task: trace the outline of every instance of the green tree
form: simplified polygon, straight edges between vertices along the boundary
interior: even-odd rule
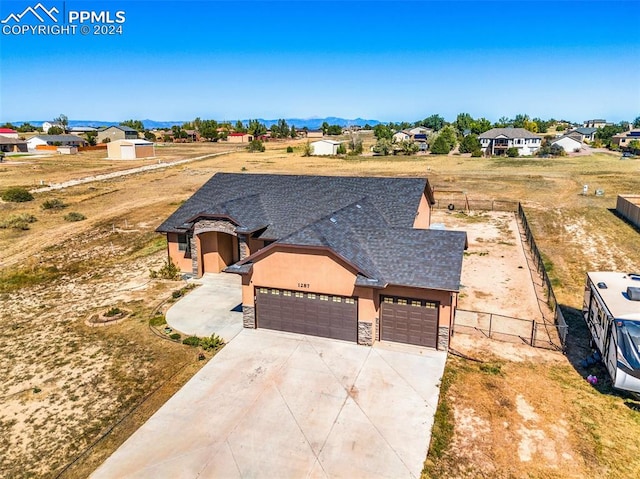
[[[260,137],[266,134],[267,130],[266,126],[257,119],[252,119],[254,120],[249,120],[248,129],[247,127],[247,132],[254,136],[254,138]]]
[[[347,152],[347,150],[344,143],[340,143],[337,149],[337,154],[346,154]]]
[[[393,150],[393,144],[390,138],[381,137],[383,138],[379,138],[373,148],[374,152],[380,155],[386,156],[390,154]]]
[[[382,124],[378,124],[373,128],[374,134],[375,137],[379,140],[383,139],[387,139],[391,140],[393,136],[393,131],[388,125]]]
[[[601,141],[604,146],[610,148],[612,144],[612,137],[615,135],[624,131],[623,127],[619,125],[607,125],[600,128],[595,132],[595,138]]]
[[[471,130],[474,124],[474,120],[469,113],[465,113],[458,114],[454,124],[460,134],[461,134],[466,130]]]
[[[437,114],[433,114],[420,122],[418,126],[423,126],[431,129],[437,132],[443,128],[446,124],[445,119]]]
[[[12,123],[8,122],[7,122],[2,125],[0,125],[0,128],[4,128],[16,130],[17,129]]]
[[[538,131],[538,126],[537,122],[528,119],[526,120],[525,120],[523,124],[523,128],[533,133],[537,133]]]
[[[639,116],[635,118],[632,124],[633,126],[633,128],[640,128],[640,116]]]
[[[60,116],[54,119],[54,123],[55,122],[60,124],[65,134],[68,130],[68,118],[66,115],[62,114]]]
[[[216,141],[219,137],[218,129],[218,125],[217,121],[213,120],[199,120],[198,118],[199,122],[198,130],[201,136],[209,141]]]
[[[633,140],[629,142],[628,149],[630,152],[636,155],[640,154],[640,140]]]
[[[90,146],[95,146],[97,142],[97,132],[95,131],[90,131],[86,133],[85,136]]]
[[[257,139],[253,139],[249,144],[247,148],[249,152],[263,152],[265,151],[265,147],[261,141]]]
[[[472,153],[477,150],[481,150],[481,144],[477,136],[472,133],[463,138],[460,143],[459,152],[462,153]]]
[[[21,133],[32,132],[37,130],[37,128],[29,123],[30,122],[26,122],[16,129],[16,130]]]
[[[235,125],[234,127],[234,131],[240,133],[246,133],[247,131],[247,129],[242,122],[243,121],[238,120]]]
[[[363,150],[363,144],[362,140],[357,133],[351,133],[348,143],[348,147],[352,155],[357,155],[362,154]]]
[[[339,125],[330,125],[327,129],[327,133],[325,134],[337,136],[342,134],[342,127]]]
[[[517,157],[519,156],[519,152],[517,147],[511,147],[506,150],[506,154],[507,156],[512,158]]]
[[[144,138],[149,141],[155,142],[157,139],[156,135],[150,131],[148,130],[147,129],[144,133]]]
[[[307,141],[304,146],[303,149],[302,156],[308,157],[309,156],[313,155],[313,146]]]
[[[329,126],[328,122],[324,121],[321,126],[321,130],[322,130],[324,135],[327,135],[328,133]]]
[[[504,117],[499,118],[497,122],[494,125],[495,128],[502,128],[510,126],[514,126],[513,124],[513,120],[512,120],[507,117],[503,116]]]
[[[290,137],[293,139],[297,138],[297,131],[294,125],[292,125],[290,129]]]
[[[65,132],[63,128],[57,126],[53,126],[49,128],[47,134],[50,135],[59,135],[64,133]]]
[[[290,129],[285,119],[279,119],[278,122],[278,127],[280,135],[280,138],[286,138],[290,136]]]
[[[454,148],[457,142],[457,137],[455,129],[451,126],[445,126],[439,133],[438,137],[443,137],[447,143],[450,152]]]
[[[483,133],[491,129],[492,125],[490,121],[484,117],[478,119],[474,121],[471,127],[472,133],[478,135]]]
[[[419,147],[417,144],[410,140],[404,140],[399,143],[399,146],[403,154],[409,156],[414,154],[418,152],[419,151]]]
[[[529,116],[525,114],[517,114],[513,121],[512,126],[515,128],[525,128],[525,124],[529,121]]]
[[[120,122],[120,126],[125,126],[136,130],[139,132],[143,132],[145,128],[142,122],[143,121],[130,119],[131,120],[127,120]]]
[[[451,147],[446,138],[442,135],[438,135],[434,140],[431,145],[430,149],[433,154],[447,154],[451,151]]]
[[[185,130],[183,130],[181,126],[175,125],[173,125],[171,129],[173,133],[174,141],[178,139],[184,139],[188,137],[188,135]]]

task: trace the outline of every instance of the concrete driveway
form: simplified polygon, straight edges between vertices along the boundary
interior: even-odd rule
[[[222,273],[224,274],[206,274],[201,278],[192,282],[201,285],[175,303],[166,313],[166,321],[172,328],[185,334],[201,337],[207,337],[214,333],[221,337],[227,342],[231,341],[243,328],[241,302],[242,304],[241,279],[239,275]]]
[[[94,479],[113,478],[296,478],[300,477],[403,478],[419,477],[428,448],[446,353],[416,347],[379,343],[371,348],[340,341],[272,331],[244,329],[91,475]]]

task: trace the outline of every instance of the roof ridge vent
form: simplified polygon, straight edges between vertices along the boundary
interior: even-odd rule
[[[627,297],[632,301],[640,301],[640,288],[638,287],[627,287]]]
[[[337,221],[334,217],[330,217],[330,221],[333,223],[337,223]]]

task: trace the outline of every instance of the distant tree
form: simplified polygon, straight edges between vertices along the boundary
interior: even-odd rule
[[[458,114],[454,124],[459,133],[462,134],[466,130],[471,130],[473,126],[474,120],[469,113],[465,113]]]
[[[471,127],[472,133],[478,135],[483,133],[491,129],[492,125],[490,121],[483,117],[478,119],[474,121]]]
[[[348,143],[348,147],[350,151],[350,154],[357,155],[362,154],[363,150],[363,144],[362,140],[357,133],[351,133]]]
[[[213,120],[199,120],[198,118],[199,122],[198,130],[201,137],[209,141],[215,141],[219,138],[218,125],[217,121]]]
[[[373,151],[378,154],[386,156],[390,154],[393,150],[393,144],[390,138],[383,137],[379,138],[373,148]]]
[[[59,135],[65,133],[65,131],[63,128],[56,126],[51,126],[49,129],[47,134],[52,135]]]
[[[55,122],[60,124],[65,134],[68,130],[68,118],[66,115],[62,114],[60,116],[54,119],[54,123]]]
[[[373,128],[367,123],[366,123],[363,128],[365,130],[370,130]],[[638,119],[640,120],[640,116]]]
[[[471,153],[477,150],[481,150],[481,145],[477,135],[472,133],[463,138],[460,143],[459,152],[462,153]]]
[[[95,131],[90,131],[86,133],[85,136],[90,146],[95,146],[97,142],[97,132]]]
[[[417,126],[421,126],[432,129],[437,132],[443,128],[446,124],[445,119],[437,114],[433,114],[420,122]]]
[[[382,124],[378,124],[373,128],[374,134],[374,135],[378,140],[383,139],[387,139],[391,140],[393,136],[393,131],[388,125]]]
[[[328,130],[329,126],[328,122],[324,121],[321,126],[321,130],[322,130],[324,135],[326,135],[328,134]]]
[[[517,114],[512,123],[513,128],[525,128],[525,122],[529,121],[529,116],[525,114]]]
[[[457,142],[457,136],[454,127],[448,125],[443,128],[439,131],[438,137],[443,137],[447,144],[450,152],[454,148]]]
[[[149,141],[155,142],[157,139],[156,135],[150,131],[148,130],[147,129],[144,133],[144,138]]]
[[[540,133],[547,133],[548,129],[553,123],[554,122],[550,120],[546,121],[539,118],[533,118],[535,119],[531,120],[537,124],[537,132]]]
[[[640,128],[640,116],[639,116],[635,118],[632,124],[633,126],[633,128]]]
[[[339,125],[329,125],[325,134],[332,135],[336,136],[342,134],[342,127]]]
[[[313,155],[314,149],[312,145],[311,145],[308,140],[304,145],[302,155],[303,156],[307,157]]]
[[[247,131],[247,129],[242,122],[243,121],[238,120],[235,125],[234,127],[234,131],[240,133],[246,133]]]
[[[631,129],[631,125],[629,122],[625,121],[621,121],[619,124],[619,126],[624,130],[622,131],[627,131]]]
[[[262,142],[262,141],[258,139],[253,139],[249,144],[247,148],[249,152],[263,152],[265,151],[265,147]]]
[[[293,139],[297,138],[297,131],[294,125],[292,125],[290,129],[290,137]]]
[[[513,120],[512,120],[507,117],[503,116],[504,117],[499,118],[497,122],[494,125],[495,128],[502,128],[510,126],[513,126]]]
[[[267,129],[265,125],[256,119],[252,119],[254,120],[250,120],[246,131],[252,135],[256,138],[263,136],[267,133]]]
[[[506,154],[507,156],[512,158],[520,156],[519,155],[519,151],[517,147],[511,147],[506,150]]]
[[[417,144],[410,140],[404,140],[399,143],[399,146],[402,153],[408,156],[412,155],[418,152],[419,148],[418,144]]]
[[[134,129],[139,132],[143,132],[145,129],[143,124],[142,121],[138,120],[134,120],[130,119],[131,120],[127,120],[120,122],[120,126],[125,126]]]
[[[632,140],[631,142],[630,140],[628,147],[627,147],[629,151],[630,152],[636,155],[640,153],[640,140]]]
[[[447,154],[451,151],[451,147],[446,138],[439,134],[434,140],[430,147],[431,152],[434,154]]]
[[[26,122],[16,129],[16,130],[21,133],[32,132],[37,130],[37,128],[29,123],[30,122]]]
[[[524,120],[522,128],[524,128],[529,131],[533,133],[537,133],[538,131],[538,126],[537,122],[527,119],[525,120]]]
[[[12,123],[8,122],[7,122],[2,125],[0,125],[0,128],[4,128],[16,130],[17,129]]]
[[[603,145],[607,147],[611,147],[612,141],[612,137],[617,134],[625,131],[623,127],[619,125],[607,125],[600,128],[595,132],[595,138],[601,141]]]
[[[184,129],[182,129],[182,127],[177,125],[173,125],[171,129],[172,129],[174,141],[180,139],[185,139],[189,136],[188,135]]]
[[[556,131],[560,132],[561,131],[565,131],[567,127],[566,126],[565,124],[561,123],[557,124],[556,125]]]

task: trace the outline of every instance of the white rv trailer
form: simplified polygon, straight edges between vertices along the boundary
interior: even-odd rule
[[[583,309],[583,315],[591,334],[593,342],[599,351],[615,388],[640,394],[640,274],[629,274],[614,272],[588,272],[586,282]]]

